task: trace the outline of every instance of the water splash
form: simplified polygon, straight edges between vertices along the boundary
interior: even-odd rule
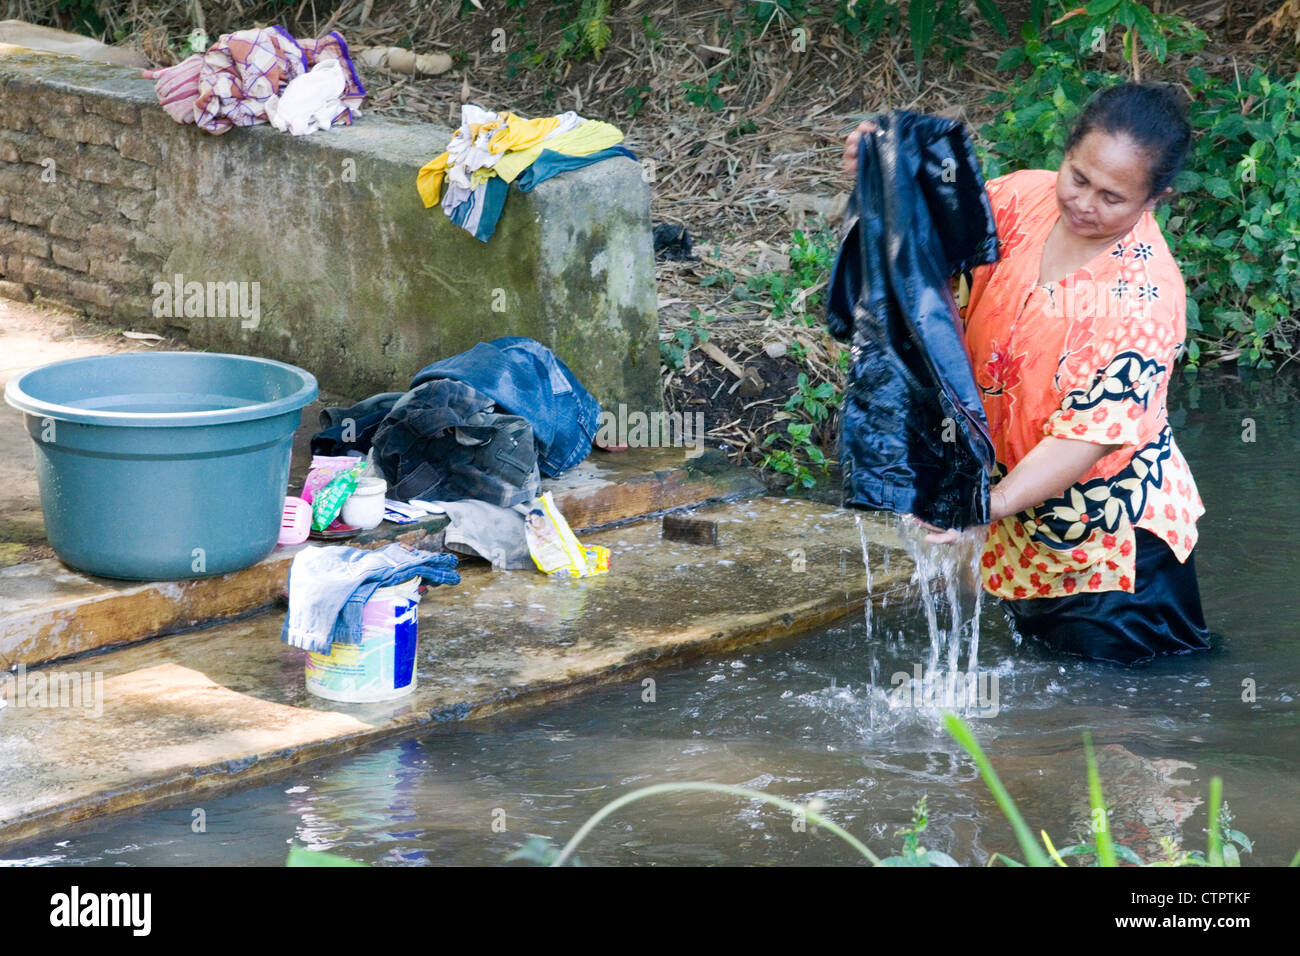
[[[864,566],[866,576],[867,592],[864,608],[864,615],[867,641],[871,642],[873,638],[873,621],[872,616],[873,606],[872,583],[872,574],[866,532],[861,513],[857,513],[854,518],[859,532]],[[874,674],[871,686],[875,685]]]
[[[920,610],[929,643],[912,660],[919,671],[922,661],[927,678],[950,681],[963,677],[960,668],[964,651],[967,678],[978,673],[982,589],[978,564],[984,541],[982,529],[971,529],[953,543],[931,544],[924,540],[929,531],[914,519],[888,515],[886,519],[897,535],[915,568],[913,583],[916,587],[909,602]],[[867,587],[864,618],[869,655],[870,682],[862,694],[867,727],[874,732],[897,724],[898,716],[882,719],[881,703],[906,691],[880,686],[881,650],[891,658],[902,654],[906,660],[909,641],[903,631],[882,634],[883,646],[878,643],[875,631],[872,555],[862,514],[854,516],[858,528]],[[890,548],[879,548],[876,553],[883,566],[889,559]],[[956,708],[965,713],[972,701],[967,700]]]
[[[928,531],[912,518],[899,522],[899,535],[915,567],[914,584],[918,585],[919,598],[926,622],[929,641],[928,666],[935,671],[943,661],[949,671],[956,671],[960,663],[962,644],[966,644],[966,667],[973,672],[978,668],[979,629],[982,592],[979,570],[979,560],[984,540],[983,529],[971,529],[963,533],[956,542],[933,545],[925,541]],[[948,626],[943,628],[939,622],[943,610],[947,610]]]

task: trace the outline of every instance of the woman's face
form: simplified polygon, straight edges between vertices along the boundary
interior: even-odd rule
[[[1094,129],[1086,134],[1066,155],[1059,169],[1056,184],[1056,198],[1063,227],[1082,240],[1120,239],[1142,215],[1153,207],[1158,197],[1148,197],[1151,171],[1149,156],[1124,134],[1115,135]]]

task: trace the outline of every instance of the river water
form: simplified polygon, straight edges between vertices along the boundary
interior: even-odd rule
[[[653,689],[637,682],[607,687],[562,704],[436,729],[424,736],[302,769],[255,788],[104,820],[72,832],[0,850],[0,865],[282,864],[290,845],[326,850],[368,863],[387,865],[497,864],[533,834],[563,843],[598,808],[634,788],[672,780],[734,783],[801,803],[818,797],[828,815],[882,856],[897,852],[915,801],[926,796],[930,821],[920,842],[970,865],[983,865],[997,851],[1020,856],[1013,836],[966,753],[944,733],[921,676],[969,667],[970,623],[966,622],[957,663],[930,637],[953,620],[941,590],[929,609],[914,599],[848,617],[825,631],[655,675]],[[979,624],[978,675],[966,717],[1033,830],[1045,829],[1058,847],[1084,840],[1089,822],[1081,733],[1093,734],[1114,835],[1145,858],[1157,857],[1164,837],[1187,849],[1204,849],[1208,781],[1221,775],[1233,826],[1255,841],[1245,865],[1285,865],[1300,846],[1300,585],[1288,542],[1300,527],[1300,378],[1251,379],[1212,370],[1177,382],[1170,396],[1171,420],[1207,507],[1196,554],[1207,620],[1221,639],[1212,653],[1164,659],[1134,670],[1053,657],[1014,637],[997,605],[985,600]],[[781,810],[738,798],[694,793],[660,796],[624,808],[596,829],[576,853],[588,864],[849,864],[861,861],[847,845]]]

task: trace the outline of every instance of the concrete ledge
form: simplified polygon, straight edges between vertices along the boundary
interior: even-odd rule
[[[334,705],[305,692],[304,653],[279,643],[281,615],[271,614],[181,637],[155,641],[39,673],[47,680],[75,672],[98,674],[101,708],[11,706],[0,713],[0,843],[21,840],[120,810],[242,784],[297,765],[400,735],[418,734],[432,722],[465,719],[571,696],[597,684],[622,682],[639,699],[642,675],[689,660],[797,633],[859,610],[867,596],[860,535],[852,513],[815,504],[761,499],[700,509],[720,527],[717,547],[663,541],[659,521],[649,520],[588,536],[613,552],[610,574],[582,580],[552,580],[528,572],[494,573],[482,566],[467,568],[461,587],[431,589],[420,606],[419,688],[410,697],[386,704]],[[908,583],[913,568],[903,552],[893,555],[889,572],[880,565],[882,550],[899,544],[880,516],[864,515],[877,598]],[[807,570],[794,570],[788,548],[803,548]]]
[[[196,347],[278,358],[311,369],[325,388],[356,396],[403,387],[421,367],[503,334],[529,335],[555,350],[602,403],[652,411],[660,408],[654,266],[647,185],[636,162],[620,157],[561,175],[525,195],[512,187],[495,235],[485,244],[451,223],[440,209],[425,210],[414,187],[417,169],[444,149],[451,134],[446,127],[362,115],[355,124],[297,138],[264,125],[215,135],[172,121],[157,103],[152,84],[135,70],[0,44],[0,280],[11,295],[37,288],[49,298],[141,329],[184,334]],[[227,302],[178,311],[154,287],[179,282],[235,288],[249,307],[257,289],[256,317]]]
[[[0,662],[4,669],[20,664],[32,666],[115,645],[147,639],[250,613],[276,603],[286,588],[289,565],[298,548],[280,548],[251,568],[225,575],[186,581],[142,584],[85,576],[52,559],[0,569]],[[598,453],[547,486],[573,528],[578,531],[711,500],[761,494],[764,486],[752,473],[731,466],[720,452],[710,451],[695,460],[684,459],[682,449],[640,449],[613,455]],[[416,547],[425,535],[442,527],[446,519],[438,518],[412,525],[382,524],[379,529],[343,543],[364,546],[398,540]]]

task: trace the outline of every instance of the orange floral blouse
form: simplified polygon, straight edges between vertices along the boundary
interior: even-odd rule
[[[1119,446],[1059,497],[989,525],[982,556],[982,577],[986,591],[1010,599],[1062,596],[1091,591],[1135,591],[1135,527],[1145,528],[1165,540],[1183,563],[1197,540],[1196,520],[1205,510],[1190,471],[1173,438],[1166,411],[1167,386],[1185,337],[1185,292],[1180,272],[1153,217],[1146,212],[1125,237],[1076,272],[1051,286],[1038,285],[1043,245],[1058,216],[1054,193],[1056,172],[1026,169],[988,183],[1000,244],[999,261],[974,269],[964,320],[966,346],[987,415],[996,454],[995,484],[1046,435]]]

